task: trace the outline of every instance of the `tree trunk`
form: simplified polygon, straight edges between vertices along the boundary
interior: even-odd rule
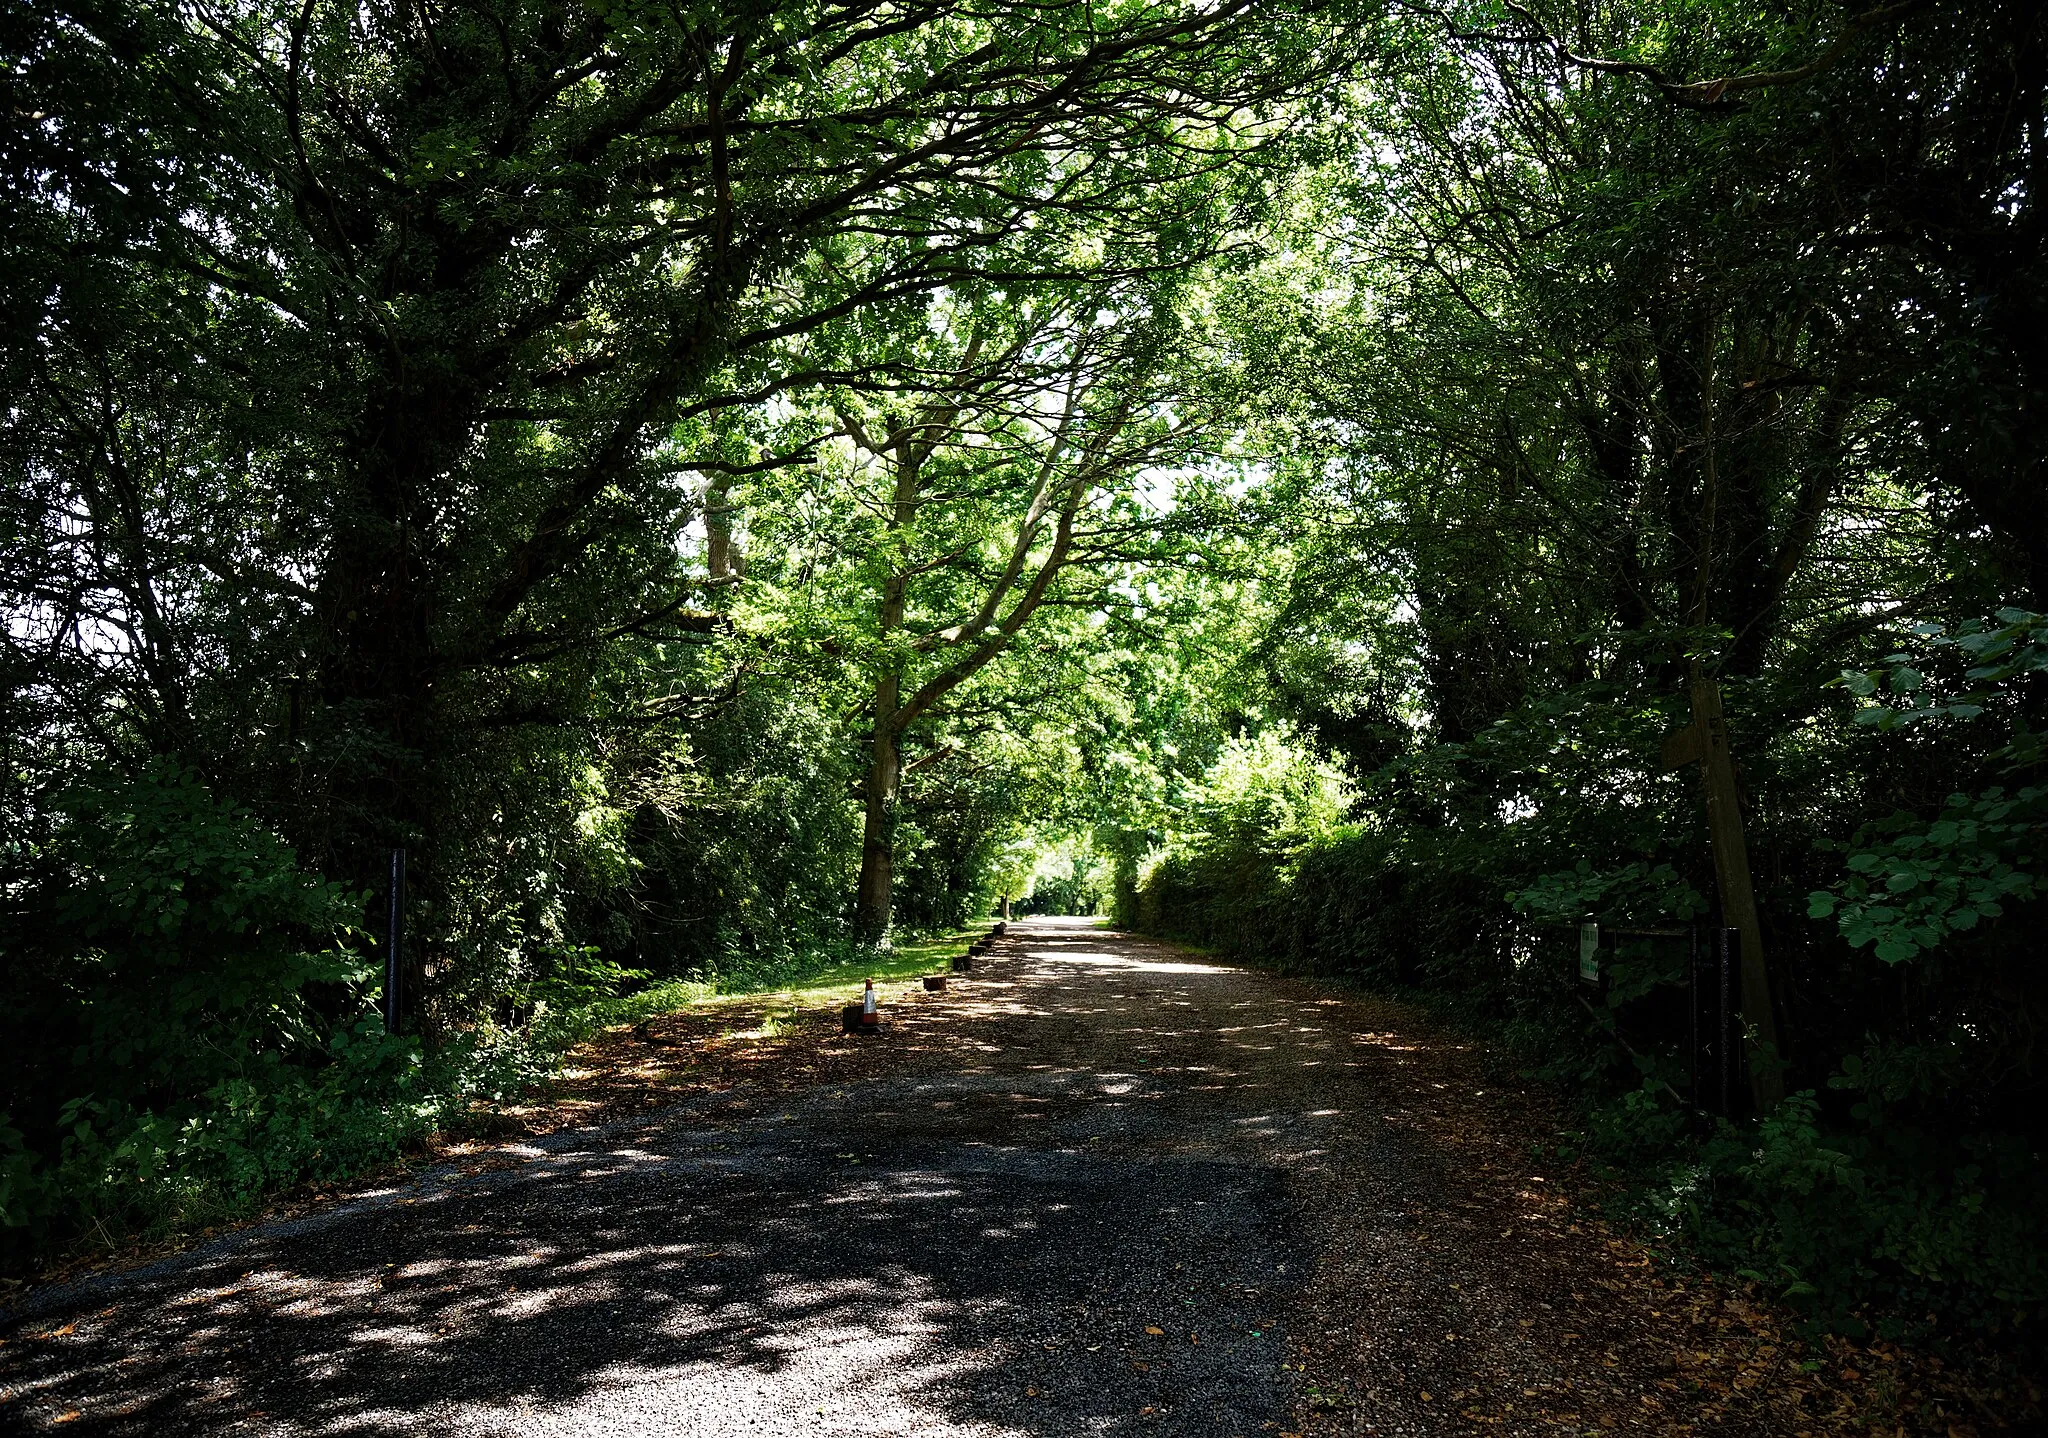
[[[1724,923],[1739,930],[1741,953],[1741,1005],[1749,1050],[1751,1091],[1759,1113],[1768,1113],[1784,1096],[1775,1013],[1733,767],[1719,689],[1695,658],[1690,665],[1688,688],[1698,760],[1702,767],[1711,850]],[[1702,629],[1709,621],[1716,592],[1717,529],[1721,516],[1721,480],[1717,452],[1717,432],[1714,316],[1709,310],[1702,327],[1700,464],[1701,512],[1692,618]]]
[[[714,580],[722,580],[732,575],[736,568],[736,557],[732,544],[730,487],[732,477],[721,475],[707,487],[704,506],[707,541],[706,561],[708,577]]]
[[[896,803],[902,770],[901,672],[895,660],[887,660],[876,684],[869,767],[865,789],[865,814],[861,871],[856,894],[855,928],[857,937],[875,943],[886,937],[892,919],[893,847]],[[919,471],[925,455],[906,433],[898,432],[890,436],[895,455],[894,490],[889,522],[890,531],[901,530],[915,517],[919,490]],[[903,624],[908,597],[908,577],[903,571],[892,571],[884,582],[878,618],[879,635],[885,645]]]
[[[855,926],[858,937],[876,943],[886,936],[892,919],[893,841],[896,802],[901,772],[901,737],[895,725],[900,680],[892,673],[878,682],[875,706],[875,720],[865,792],[865,814],[861,871],[857,890]]]
[[[312,831],[293,836],[326,873],[370,893],[383,893],[391,847],[408,849],[408,887],[417,900],[429,899],[441,881],[436,830],[442,806],[442,738],[437,731],[444,662],[434,634],[436,521],[429,497],[466,444],[477,399],[473,385],[421,388],[396,376],[360,420],[365,441],[341,487],[331,546],[317,604],[321,632],[314,679],[320,741],[339,757],[328,766]],[[405,978],[410,994],[422,993],[418,945],[414,945]]]

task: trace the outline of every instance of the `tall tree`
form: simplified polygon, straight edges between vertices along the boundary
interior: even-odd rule
[[[442,833],[463,814],[464,758],[486,736],[538,721],[575,724],[594,645],[705,631],[708,574],[685,563],[674,541],[700,504],[685,475],[696,417],[832,380],[803,344],[824,327],[981,279],[1118,271],[1135,239],[1151,265],[1210,243],[1181,202],[1272,135],[1271,110],[1351,45],[1351,23],[1236,1],[1087,8],[965,3],[592,6],[477,0],[411,6],[168,4],[46,6],[10,17],[5,181],[12,213],[5,298],[21,399],[8,417],[9,484],[24,515],[7,602],[47,620],[40,639],[8,635],[18,704],[73,653],[82,684],[118,670],[130,745],[184,754],[270,804],[329,871],[366,880],[381,844],[411,843],[429,895],[456,882]],[[81,736],[111,718],[82,695]]]
[[[848,664],[860,689],[864,760],[862,865],[855,900],[857,932],[879,938],[890,924],[895,826],[907,744],[966,706],[1029,712],[1050,674],[1037,657],[1017,660],[1019,644],[1054,624],[1066,668],[1090,647],[1086,616],[1128,606],[1114,592],[1169,542],[1177,521],[1144,486],[1197,456],[1211,433],[1202,401],[1182,390],[1177,411],[1166,405],[1185,375],[1164,353],[1178,323],[1173,284],[1076,285],[1028,299],[1008,294],[952,297],[905,334],[888,367],[900,384],[875,391],[841,387],[817,417],[832,428],[815,468],[754,496],[761,529],[795,540],[791,518],[824,531],[830,554],[802,553],[799,583],[824,645]],[[932,742],[916,765],[948,763],[958,746]],[[784,426],[801,434],[806,415]]]

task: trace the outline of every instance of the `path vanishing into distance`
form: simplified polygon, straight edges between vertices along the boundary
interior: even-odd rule
[[[1744,1325],[1741,1299],[1650,1275],[1647,1256],[1583,1223],[1528,1151],[1545,1122],[1513,1088],[1490,1089],[1475,1057],[1393,1005],[1350,999],[1066,919],[1019,922],[977,973],[896,1008],[880,1044],[904,1049],[898,1072],[750,1097],[748,1090],[512,1146],[478,1172],[443,1164],[306,1218],[255,1226],[153,1266],[32,1293],[0,1327],[0,1427],[79,1434],[1023,1435],[1664,1431],[1790,1433],[1797,1414],[1770,1407],[1771,1350]]]

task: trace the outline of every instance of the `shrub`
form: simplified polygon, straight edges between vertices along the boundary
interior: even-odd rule
[[[40,1237],[93,1225],[147,1223],[199,1200],[231,1204],[306,1174],[342,1171],[395,1148],[418,1123],[395,1115],[418,1069],[417,1046],[387,1038],[367,1010],[377,970],[356,945],[362,898],[300,870],[290,849],[246,811],[218,802],[194,773],[160,762],[128,782],[109,776],[61,797],[63,822],[38,858],[41,882],[13,886],[0,928],[5,960],[4,1041],[16,1056],[0,1105],[13,1119],[0,1133],[0,1208],[8,1227]]]

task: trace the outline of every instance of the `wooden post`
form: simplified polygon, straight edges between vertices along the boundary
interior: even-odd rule
[[[1768,971],[1754,895],[1737,787],[1718,685],[1695,663],[1692,668],[1689,690],[1693,722],[1686,728],[1666,737],[1663,756],[1666,769],[1690,763],[1701,764],[1710,841],[1724,923],[1738,932],[1740,943],[1741,1007],[1749,1049],[1751,1090],[1759,1113],[1769,1111],[1783,1096],[1783,1083],[1777,1060],[1777,1037]]]

